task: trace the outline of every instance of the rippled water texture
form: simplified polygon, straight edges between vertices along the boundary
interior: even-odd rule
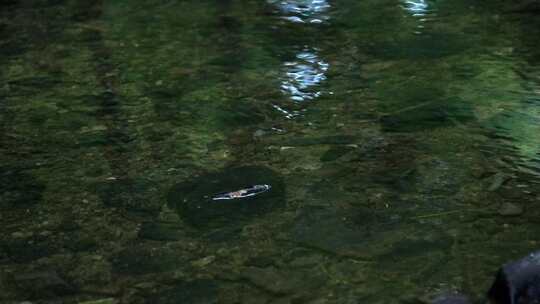
[[[0,303],[270,303],[417,303],[444,291],[461,291],[481,303],[499,265],[539,248],[540,225],[540,25],[538,15],[515,7],[514,1],[374,0],[203,0],[31,1],[11,0],[0,5]]]

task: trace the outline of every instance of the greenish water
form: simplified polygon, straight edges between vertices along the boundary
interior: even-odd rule
[[[0,3],[0,303],[75,303],[103,299],[102,303],[411,303],[442,291],[460,290],[480,303],[499,265],[538,249],[540,228],[540,25],[535,15],[508,13],[509,7],[498,1],[303,0],[141,1],[19,1]],[[267,192],[242,201],[208,200],[220,192],[241,190],[244,185],[267,184],[273,187]]]

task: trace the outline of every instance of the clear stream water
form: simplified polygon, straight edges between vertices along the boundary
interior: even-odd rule
[[[540,25],[536,15],[510,13],[511,7],[499,1],[391,0],[281,0],[23,1],[3,1],[0,10],[0,303],[82,303],[101,299],[101,303],[415,303],[443,291],[462,291],[480,303],[500,264],[540,248]],[[270,184],[271,190],[246,200],[208,201],[210,196],[258,184]]]

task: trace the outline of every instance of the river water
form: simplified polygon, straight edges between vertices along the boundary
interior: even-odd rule
[[[390,0],[209,0],[17,1],[0,5],[0,302],[94,303],[413,303],[441,292],[460,291],[481,302],[500,265],[540,247],[540,74],[540,25],[534,15],[510,12],[512,8],[500,1]],[[214,199],[256,185],[269,190],[244,199]]]

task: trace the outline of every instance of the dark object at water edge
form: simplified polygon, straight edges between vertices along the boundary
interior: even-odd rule
[[[504,264],[499,270],[492,285],[487,294],[488,299],[487,304],[540,304],[540,250],[526,256],[518,260]],[[458,293],[442,293],[429,302],[431,304],[470,304],[471,302],[466,296]]]
[[[540,12],[540,1],[538,0],[531,0],[527,1],[524,1],[520,3],[515,4],[514,7],[509,10],[508,13],[529,14],[539,14]]]
[[[491,304],[536,304],[540,303],[540,251],[536,251],[523,258],[516,261],[510,262],[502,266],[498,272],[495,280],[488,293],[488,298]]]

